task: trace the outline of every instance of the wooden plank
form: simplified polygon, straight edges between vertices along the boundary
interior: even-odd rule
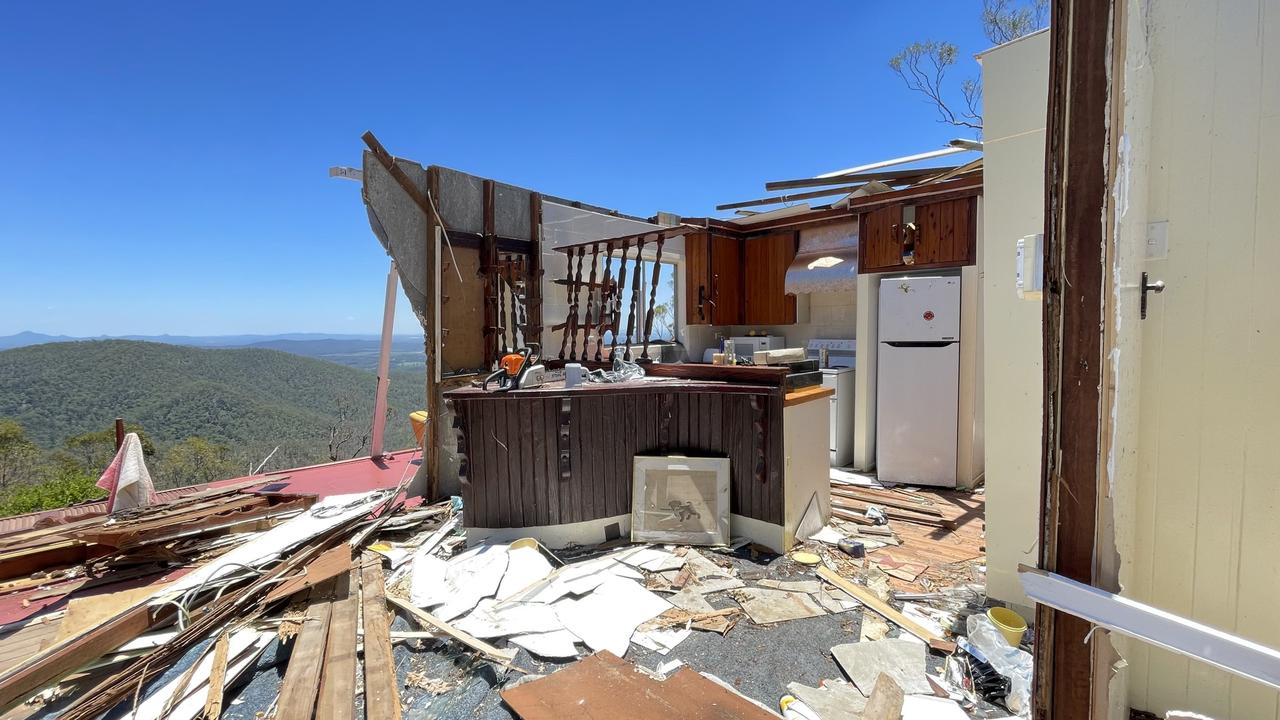
[[[825,566],[820,566],[817,571],[819,576],[856,598],[867,607],[893,622],[925,642],[933,649],[948,653],[956,652],[955,644],[933,633],[910,619],[880,599],[864,587],[853,583]]]
[[[401,719],[401,711],[395,662],[389,633],[392,617],[388,611],[381,557],[371,552],[365,552],[361,569],[361,598],[364,636],[364,686],[366,717],[395,720]]]
[[[316,712],[316,720],[353,720],[354,714],[356,669],[357,627],[360,608],[360,575],[353,569],[336,581],[335,585],[324,658],[323,672],[320,679],[319,702]]]
[[[318,689],[317,676],[323,677],[322,671],[329,628],[334,585],[333,581],[329,580],[312,589],[302,628],[294,638],[286,672],[280,688],[276,717],[280,720],[311,720],[315,707]]]
[[[326,581],[350,571],[353,567],[351,548],[344,542],[321,554],[305,566],[302,573],[280,584],[269,593],[265,602],[269,604],[290,596],[305,589],[314,587]]]
[[[208,681],[204,716],[212,720],[216,720],[221,717],[229,649],[229,633],[224,631],[219,637],[215,644],[213,658]]]
[[[86,629],[78,635],[53,646],[0,675],[0,710],[5,710],[23,701],[46,684],[83,665],[89,659],[101,656],[150,629],[152,625],[150,609],[144,602],[118,614],[100,625]]]
[[[404,600],[394,597],[386,597],[388,601],[423,625],[440,631],[476,651],[486,658],[507,667],[516,654],[515,650],[501,650],[456,628],[448,622],[444,621]]]
[[[768,720],[776,717],[735,692],[713,682],[687,667],[665,681],[659,682],[608,652],[603,650],[548,676],[500,692],[502,699],[524,720],[560,720],[565,717],[586,720],[612,720],[617,717],[638,720],[665,720],[673,718],[688,720]]]

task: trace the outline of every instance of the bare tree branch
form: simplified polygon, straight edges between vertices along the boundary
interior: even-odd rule
[[[946,73],[956,62],[958,50],[954,44],[932,40],[910,44],[889,60],[889,66],[903,81],[908,88],[925,96],[938,112],[939,121],[955,126],[982,130],[982,89],[980,80],[972,78],[964,80],[959,87],[964,109],[954,109],[948,102],[944,90]],[[980,18],[984,33],[991,42],[1000,45],[1045,27],[1049,0],[984,0]]]

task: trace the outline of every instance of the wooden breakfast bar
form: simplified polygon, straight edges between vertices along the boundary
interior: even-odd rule
[[[786,371],[773,368],[721,368],[651,365],[645,378],[619,383],[586,383],[570,389],[558,381],[535,388],[500,393],[469,386],[444,393],[453,413],[460,456],[464,520],[469,540],[535,537],[551,547],[597,542],[629,535],[634,460],[636,455],[679,455],[729,458],[731,531],[779,551],[789,548],[800,517],[816,493],[824,522],[829,516],[827,398],[832,391],[809,387],[788,394],[782,383]]]

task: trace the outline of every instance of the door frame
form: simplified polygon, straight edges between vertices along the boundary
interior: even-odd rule
[[[1114,118],[1124,54],[1124,3],[1113,0],[1054,0],[1051,13],[1051,49],[1046,141],[1045,188],[1044,400],[1041,493],[1040,568],[1099,588],[1114,585],[1114,567],[1098,561],[1098,548],[1111,546],[1101,535],[1111,530],[1109,522],[1098,522],[1107,473],[1104,457],[1108,374],[1105,359],[1114,334],[1106,299],[1110,276],[1105,270],[1115,247],[1109,191],[1116,167],[1112,140],[1118,132]],[[1040,605],[1036,609],[1034,709],[1035,718],[1072,719],[1105,716],[1112,652],[1107,634],[1078,617]]]

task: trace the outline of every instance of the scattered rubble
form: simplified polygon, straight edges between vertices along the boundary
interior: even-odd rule
[[[855,497],[874,490],[888,523],[868,526],[838,515],[800,548],[819,560],[811,567],[744,542],[726,549],[611,543],[555,553],[531,540],[464,548],[460,504],[409,505],[395,489],[323,499],[259,494],[247,486],[202,492],[114,516],[8,535],[0,560],[0,657],[12,657],[0,675],[0,699],[22,717],[51,712],[70,719],[97,717],[117,706],[136,703],[138,717],[242,716],[248,708],[263,717],[320,717],[326,704],[349,706],[371,718],[461,712],[487,717],[552,717],[569,686],[611,708],[638,691],[676,717],[710,696],[743,709],[744,716],[771,717],[784,690],[798,699],[789,711],[827,720],[881,717],[960,717],[1002,702],[1025,712],[1030,655],[1007,645],[984,615],[981,535],[936,493],[854,487]],[[758,643],[787,643],[807,623],[820,623],[835,641],[814,655],[799,655],[793,677],[756,678],[743,689],[733,656],[720,656],[716,646],[745,631]],[[43,647],[20,658],[10,651],[38,633]],[[838,544],[851,536],[864,543],[864,558],[842,552]],[[584,689],[606,677],[622,683],[608,691]],[[639,704],[627,716],[646,717]]]

